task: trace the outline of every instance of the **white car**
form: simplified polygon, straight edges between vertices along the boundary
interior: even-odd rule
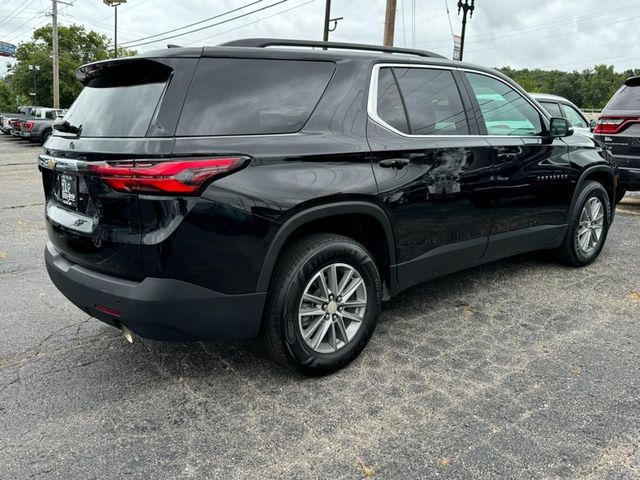
[[[572,124],[574,132],[593,138],[592,127],[590,122],[577,106],[564,97],[549,94],[537,93],[529,93],[552,117],[562,117],[566,119]]]

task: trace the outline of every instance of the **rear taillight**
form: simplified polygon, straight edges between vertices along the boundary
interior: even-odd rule
[[[634,123],[640,123],[640,117],[632,116],[634,117],[601,117],[597,122],[593,133],[606,134],[616,134],[624,130],[630,125]]]
[[[16,120],[14,123],[14,124],[16,128],[16,129],[20,129],[21,127],[21,122],[20,120]]]
[[[31,131],[33,128],[35,124],[35,123],[31,121],[27,121],[26,123],[25,121],[25,128],[29,131]]]
[[[165,161],[151,160],[144,160],[109,162],[90,164],[88,168],[91,173],[100,177],[103,182],[113,189],[119,191],[137,193],[172,195],[172,194],[189,195],[196,194],[210,181],[240,168],[246,163],[247,158],[241,157],[226,157],[221,158],[169,160]]]

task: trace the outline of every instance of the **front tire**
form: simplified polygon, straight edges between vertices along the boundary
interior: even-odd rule
[[[285,250],[277,264],[272,279],[261,335],[267,349],[271,356],[280,363],[294,366],[305,374],[316,375],[328,374],[345,366],[358,356],[365,347],[375,329],[380,308],[382,287],[378,269],[371,255],[362,245],[347,237],[331,234],[314,234],[300,239]]]
[[[580,192],[570,215],[570,221],[564,241],[558,250],[560,260],[564,263],[575,267],[585,266],[593,262],[599,255],[604,245],[607,235],[611,220],[611,208],[608,193],[600,183],[595,181],[587,181]]]

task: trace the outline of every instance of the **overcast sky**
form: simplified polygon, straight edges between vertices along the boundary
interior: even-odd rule
[[[613,64],[617,70],[640,67],[640,0],[477,0],[475,13],[467,26],[465,60],[484,65],[570,70],[587,68],[597,63]],[[306,39],[321,39],[325,0],[130,0],[119,8],[119,45],[135,44],[138,39],[170,30],[233,10],[237,11],[186,29],[190,30],[221,22],[225,23],[168,40],[156,36],[157,43],[133,47],[141,52],[165,47],[168,42],[188,46],[213,45],[244,37],[272,37]],[[453,48],[446,6],[448,2],[453,32],[459,33],[462,21],[456,10],[457,0],[397,0],[395,45],[427,49],[451,57]],[[344,17],[330,36],[330,40],[378,44],[382,42],[385,0],[332,0],[332,17]],[[34,27],[47,24],[51,0],[0,0],[0,40],[15,43],[28,40]],[[65,25],[77,23],[111,36],[113,32],[113,9],[103,4],[102,0],[74,0],[72,6],[61,5],[60,23]],[[8,60],[0,59],[0,75],[5,73]],[[232,18],[251,12],[256,12],[236,19]]]

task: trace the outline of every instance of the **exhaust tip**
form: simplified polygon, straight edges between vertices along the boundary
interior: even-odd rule
[[[121,329],[124,337],[129,343],[133,344],[135,338],[133,332],[124,325],[121,325]]]

